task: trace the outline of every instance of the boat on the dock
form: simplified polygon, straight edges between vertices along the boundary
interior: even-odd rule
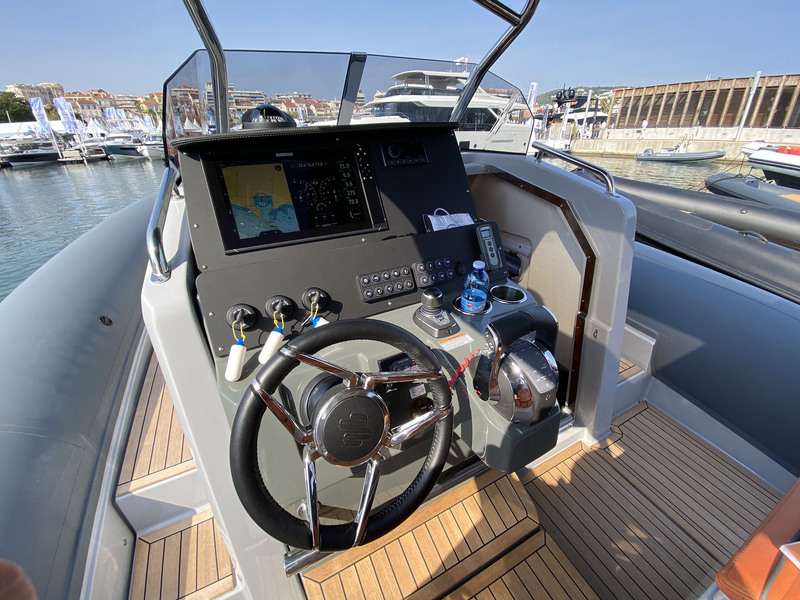
[[[162,134],[145,134],[142,139],[142,143],[137,146],[137,151],[144,156],[152,160],[163,160],[165,155],[164,151],[163,138]]]
[[[122,159],[141,159],[146,157],[137,148],[142,145],[142,139],[138,133],[122,132],[113,132],[101,138],[89,138],[83,142],[87,148],[97,147],[102,149],[109,158],[113,160]]]
[[[163,86],[166,166],[157,197],[135,202],[68,246],[0,303],[0,482],[0,574],[27,575],[39,599],[250,599],[415,598],[719,599],[745,589],[758,598],[783,545],[800,530],[797,347],[800,319],[800,214],[755,203],[614,179],[605,169],[536,142],[502,152],[462,145],[457,134],[478,89],[494,87],[489,69],[531,21],[539,0],[527,0],[518,12],[495,0],[478,1],[509,28],[470,74],[445,119],[352,125],[357,100],[396,73],[430,70],[431,61],[360,53],[223,51],[201,0],[184,0],[206,49],[195,51]],[[269,104],[247,112],[243,124],[228,106],[229,90],[267,88],[316,90],[322,97],[341,98],[336,125],[301,127]],[[480,311],[462,304],[465,276],[474,267],[489,279]],[[791,562],[771,578],[792,598]],[[543,160],[549,154],[582,171],[573,172]],[[182,129],[190,116],[201,121],[197,133]]]
[[[37,139],[21,139],[17,140],[9,140],[3,143],[0,149],[0,161],[14,168],[37,166],[56,163],[60,156],[59,151],[55,148],[50,140],[45,141]]]
[[[753,176],[727,173],[719,173],[708,177],[705,181],[706,188],[713,193],[762,203],[766,205],[792,210],[800,210],[800,193],[799,189],[779,185]]]
[[[696,163],[709,162],[722,157],[726,154],[724,150],[716,150],[696,152],[688,152],[683,144],[679,144],[671,148],[664,148],[657,152],[649,148],[636,156],[637,160],[642,161],[676,162],[687,163]]]
[[[758,149],[746,156],[750,166],[761,169],[767,178],[773,180],[780,185],[792,187],[796,189],[800,188],[800,147],[782,146],[777,147],[771,146]]]

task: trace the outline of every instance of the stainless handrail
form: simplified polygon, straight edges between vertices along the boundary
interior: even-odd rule
[[[578,158],[572,155],[558,150],[539,142],[531,142],[530,147],[539,151],[535,160],[540,161],[543,154],[548,154],[575,165],[584,168],[598,176],[605,184],[607,193],[611,195],[616,195],[615,184],[612,175],[606,170],[589,162]]]
[[[170,165],[165,169],[147,229],[146,242],[151,271],[151,283],[162,283],[169,280],[171,272],[170,266],[164,252],[161,234],[164,224],[170,200],[178,175],[178,170]]]
[[[450,122],[459,122],[466,112],[468,105],[478,88],[479,84],[490,68],[527,25],[537,8],[540,0],[527,0],[525,7],[520,13],[516,13],[497,0],[474,0],[480,5],[508,22],[511,26],[481,61],[469,78],[450,116]]]
[[[227,97],[228,91],[227,66],[223,49],[205,9],[202,0],[184,0],[184,4],[191,17],[196,28],[210,57],[212,81],[212,88],[215,105],[217,133],[225,133],[229,132]]]

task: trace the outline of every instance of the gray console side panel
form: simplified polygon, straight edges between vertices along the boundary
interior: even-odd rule
[[[800,388],[800,371],[797,367],[797,348],[800,337],[800,306],[750,285],[690,262],[637,243],[632,272],[629,319],[656,339],[652,363],[653,376],[720,420],[797,475],[800,474],[800,449],[796,443],[800,406],[797,401]]]
[[[605,193],[604,187],[572,174],[566,174],[558,167],[529,158],[503,154],[477,153],[465,153],[464,158],[468,175],[478,175],[498,170],[530,183],[565,200],[583,227],[583,231],[597,258],[582,347],[580,380],[577,391],[576,425],[587,427],[594,438],[601,438],[609,432],[614,403],[603,400],[614,397],[626,318],[636,216],[633,204],[626,198]],[[478,216],[493,220],[492,199],[477,200],[482,212]],[[508,226],[508,232],[525,237],[527,232],[514,230],[514,226]]]

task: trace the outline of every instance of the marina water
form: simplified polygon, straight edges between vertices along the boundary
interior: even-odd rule
[[[50,258],[95,225],[145,196],[155,197],[164,169],[162,163],[143,159],[69,165],[55,164],[15,169],[0,169],[0,301]],[[145,244],[145,231],[142,230],[142,244]]]
[[[148,160],[133,160],[71,165],[56,164],[18,169],[0,169],[0,301],[40,266],[83,233],[128,205],[146,196],[152,197],[157,191],[163,172],[163,164]],[[715,163],[695,165],[685,165],[665,163],[641,163],[629,158],[587,157],[589,161],[607,169],[612,175],[693,190],[702,189],[705,178],[722,170],[738,172],[739,166]],[[141,243],[145,244],[145,234],[143,230]]]

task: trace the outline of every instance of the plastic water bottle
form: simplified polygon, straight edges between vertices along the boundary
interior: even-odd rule
[[[464,288],[461,298],[461,309],[466,313],[478,313],[483,312],[486,308],[487,297],[489,285],[489,279],[485,269],[485,263],[479,260],[473,261],[473,269],[466,277],[464,283]]]

